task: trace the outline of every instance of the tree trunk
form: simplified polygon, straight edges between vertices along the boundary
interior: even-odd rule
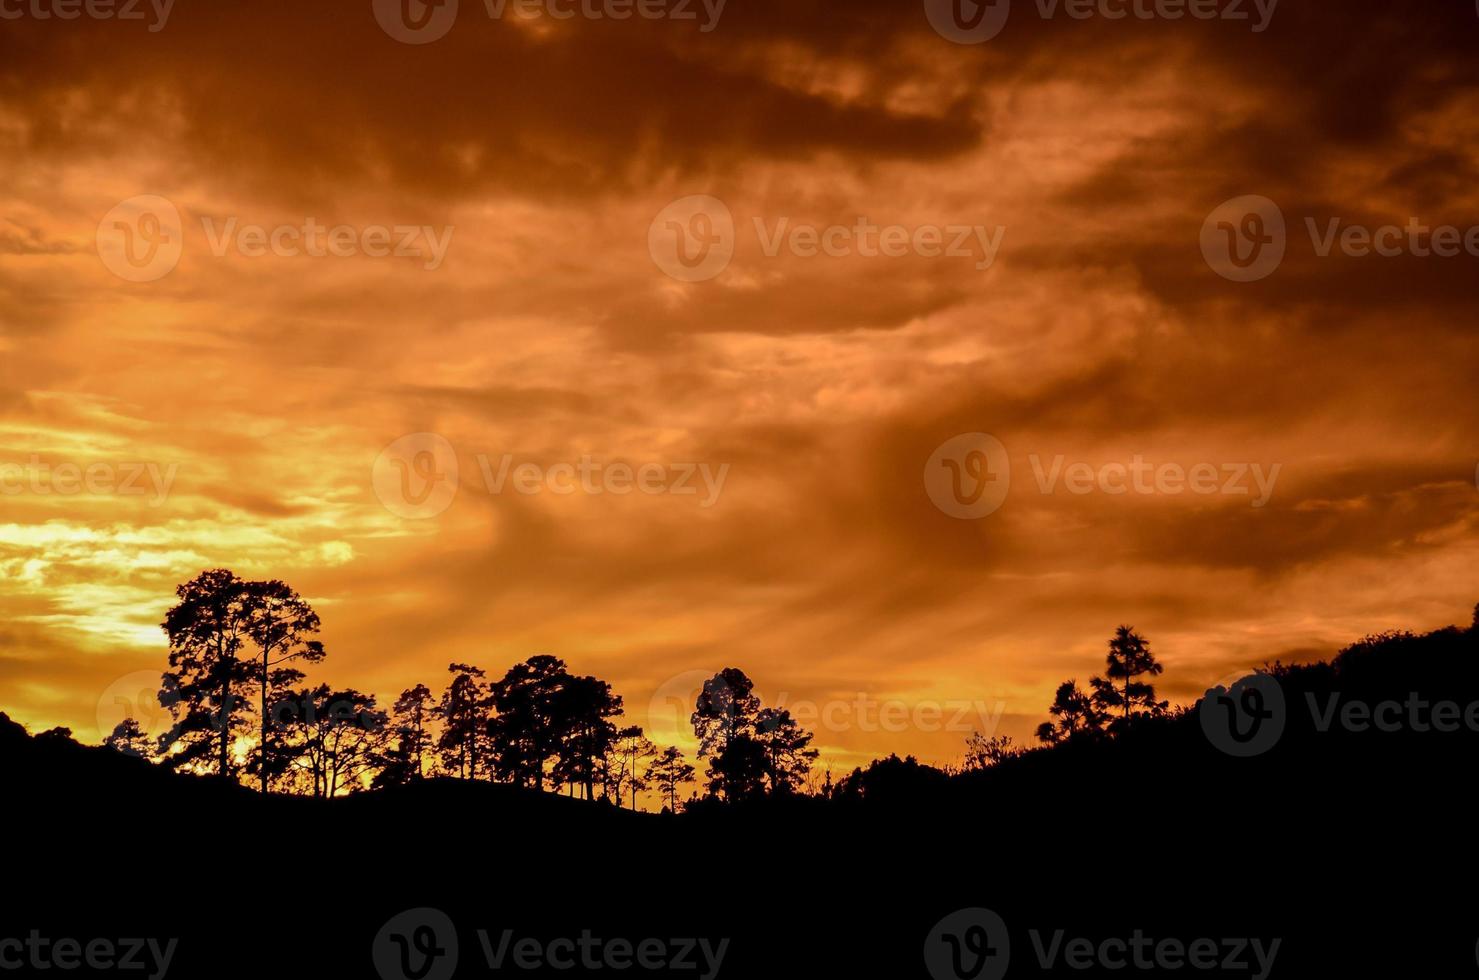
[[[261,742],[260,746],[261,792],[265,795],[268,791],[268,741],[268,721],[267,704],[268,682],[268,650],[264,646],[262,659],[261,724]]]
[[[230,720],[230,682],[229,675],[222,680],[222,691],[221,706],[218,716],[218,723],[221,727],[220,748],[220,775],[224,777],[229,775],[228,763]]]

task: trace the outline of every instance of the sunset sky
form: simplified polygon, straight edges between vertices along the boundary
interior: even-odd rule
[[[920,0],[730,0],[716,21],[695,1],[696,19],[489,18],[481,0],[464,0],[446,36],[415,45],[390,36],[371,2],[176,2],[165,21],[43,18],[9,0],[0,27],[0,456],[0,708],[35,729],[61,724],[96,742],[100,707],[166,664],[161,620],[177,584],[215,566],[292,583],[322,615],[329,658],[309,676],[377,692],[385,702],[416,681],[441,689],[450,660],[493,672],[540,652],[607,679],[658,742],[674,742],[675,703],[724,666],[744,668],[767,704],[817,704],[817,742],[834,773],[891,751],[954,763],[983,711],[1026,742],[1061,680],[1099,672],[1114,627],[1133,623],[1165,664],[1162,695],[1187,704],[1212,683],[1268,660],[1324,657],[1368,631],[1468,623],[1479,594],[1477,255],[1321,253],[1307,226],[1479,226],[1479,18],[1472,3],[1281,2],[1267,23],[1050,17],[1019,0],[999,37],[969,45],[940,36]],[[1203,249],[1218,207],[1249,194],[1275,201],[1288,225],[1283,264],[1251,283],[1221,275]],[[1000,507],[973,520],[938,504],[954,437],[989,434]],[[564,480],[583,461],[648,469],[650,489],[669,489],[690,466],[692,494]],[[164,219],[160,277],[118,275],[122,221],[141,255],[150,217]],[[243,227],[301,229],[345,227],[339,255],[284,233],[259,256]],[[725,237],[708,278],[671,261],[675,235]],[[443,476],[425,502],[396,498],[400,476]],[[1217,492],[1194,492],[1166,473],[1215,467]],[[1141,492],[1116,475],[1138,461],[1164,478]],[[904,234],[892,256],[857,227]],[[63,464],[94,473],[93,486],[67,486]],[[554,481],[521,484],[512,473],[526,463]],[[969,491],[976,457],[956,459]],[[835,247],[810,249],[801,225]]]

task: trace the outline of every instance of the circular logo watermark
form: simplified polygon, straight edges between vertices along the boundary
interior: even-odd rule
[[[674,279],[686,282],[701,282],[714,279],[727,268],[733,258],[736,236],[732,213],[722,200],[709,195],[691,195],[673,202],[661,210],[649,226],[648,244],[650,255],[659,269]]]
[[[439,515],[450,506],[459,489],[460,471],[455,449],[447,439],[435,433],[416,433],[399,438],[386,447],[375,460],[372,470],[372,480],[375,493],[381,502],[392,514],[407,519],[427,519]]]
[[[454,924],[444,912],[431,908],[417,908],[402,912],[391,918],[377,933],[372,946],[372,958],[375,969],[382,980],[449,980],[455,973],[458,961],[458,939]]]
[[[457,19],[459,0],[373,0],[373,10],[376,21],[387,35],[399,42],[414,45],[428,44],[443,38],[451,29]]]
[[[924,469],[923,478],[927,494],[936,507],[949,516],[963,520],[978,520],[996,512],[1005,501],[1010,485],[1010,462],[1004,445],[993,436],[983,433],[969,433],[956,436],[938,447],[930,457]]]
[[[670,738],[679,735],[692,735],[693,729],[691,719],[698,697],[705,685],[714,676],[712,671],[690,670],[671,678],[658,687],[649,701],[646,730],[651,737]]]
[[[1004,920],[993,911],[982,908],[965,908],[952,913],[936,924],[925,941],[923,953],[928,973],[936,980],[1001,980],[1008,968],[1010,957],[1010,938]]]
[[[935,31],[946,39],[959,44],[980,44],[996,38],[1005,27],[1010,13],[1010,0],[924,0],[927,18]]]
[[[1234,675],[1205,692],[1199,710],[1199,718],[1204,733],[1213,746],[1230,756],[1245,758],[1261,755],[1274,747],[1282,736],[1287,720],[1286,704],[1282,688],[1277,679],[1267,674],[1253,674],[1244,676]]]
[[[1201,230],[1201,248],[1205,261],[1217,274],[1231,281],[1245,283],[1261,280],[1273,274],[1283,262],[1287,247],[1287,232],[1285,218],[1279,206],[1267,197],[1248,195],[1226,201],[1210,213]]]
[[[104,265],[115,275],[132,282],[153,282],[170,273],[177,266],[183,251],[183,224],[179,211],[171,201],[158,195],[139,195],[121,202],[109,211],[99,223],[95,237],[97,251]]]
[[[124,720],[133,719],[141,732],[153,742],[171,726],[173,719],[168,710],[160,701],[159,695],[162,684],[162,673],[157,670],[139,670],[116,679],[102,692],[97,703],[96,716],[99,739],[107,738]]]

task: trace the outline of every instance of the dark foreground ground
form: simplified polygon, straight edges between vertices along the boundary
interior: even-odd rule
[[[1277,692],[1243,705],[1272,706],[1278,741],[1244,759],[1219,749],[1199,713],[1142,726],[1110,743],[1076,744],[1010,762],[988,772],[941,782],[900,767],[879,777],[861,802],[796,800],[662,817],[490,785],[441,782],[329,802],[271,797],[163,771],[110,752],[32,738],[0,722],[8,850],[0,929],[0,976],[162,975],[145,945],[138,970],[35,969],[8,939],[89,942],[148,938],[174,951],[164,976],[440,980],[488,976],[996,978],[1004,976],[1476,977],[1474,789],[1479,738],[1462,713],[1479,699],[1479,633],[1459,629],[1352,649],[1334,663],[1280,673]],[[1320,731],[1320,712],[1332,697],[1384,708],[1391,731],[1360,730],[1360,710]],[[1455,705],[1458,731],[1431,730],[1437,702]]]

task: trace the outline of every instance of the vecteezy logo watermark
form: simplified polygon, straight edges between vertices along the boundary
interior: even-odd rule
[[[10,462],[0,463],[0,495],[11,496],[26,494],[40,496],[147,496],[149,506],[158,507],[166,500],[178,473],[179,463],[162,467],[154,462],[87,463],[65,462],[55,464],[42,462],[34,453],[25,464]]]
[[[962,520],[978,520],[995,512],[1005,501],[1010,485],[1010,461],[1004,445],[993,436],[980,432],[959,435],[939,446],[929,458],[924,468],[923,479],[927,495],[937,508],[951,517]]]
[[[1235,282],[1252,282],[1272,276],[1287,256],[1288,235],[1283,211],[1270,199],[1259,196],[1244,196],[1228,201],[1214,209],[1203,225],[1201,240],[1202,253],[1210,267],[1220,275]],[[1347,222],[1339,217],[1304,216],[1303,221],[1315,258],[1328,258],[1337,253],[1349,258],[1386,257],[1444,258],[1479,257],[1479,226],[1461,228],[1451,225],[1432,226],[1419,217],[1410,217],[1404,225],[1390,224],[1375,226]]]
[[[675,201],[663,208],[649,226],[648,241],[649,253],[657,267],[673,278],[686,282],[703,282],[715,278],[727,268],[734,254],[736,234],[733,216],[723,201],[708,195],[691,195]]]
[[[1069,463],[1061,453],[1046,460],[1038,453],[1028,457],[1039,493],[1052,496],[1061,487],[1071,495],[1082,496],[1097,492],[1116,497],[1128,494],[1178,496],[1182,494],[1248,496],[1253,509],[1268,505],[1283,465],[1276,462],[1266,469],[1262,463],[1150,463],[1140,454],[1127,461],[1095,465],[1080,461]],[[1004,502],[1011,484],[1011,462],[1001,441],[981,432],[953,437],[934,451],[924,469],[924,483],[927,495],[939,510],[961,520],[978,520],[995,512]]]
[[[451,505],[460,487],[460,467],[456,451],[448,440],[438,434],[422,432],[404,436],[389,444],[377,457],[372,468],[372,486],[377,497],[390,512],[405,519],[429,519],[442,513]]]
[[[1000,980],[1006,973],[1010,960],[1010,938],[1005,922],[993,911],[982,908],[967,908],[951,913],[935,925],[925,940],[923,954],[927,970],[934,980]]]
[[[99,739],[107,738],[122,721],[133,719],[140,733],[153,742],[170,727],[172,720],[167,708],[160,701],[162,674],[157,669],[136,671],[117,679],[107,687],[99,697],[96,713]]]
[[[624,461],[603,461],[587,454],[574,461],[549,464],[519,460],[513,455],[474,455],[485,491],[496,496],[508,491],[527,496],[547,493],[558,497],[577,494],[626,496],[636,492],[645,495],[701,496],[698,505],[706,510],[717,503],[731,469],[728,462],[714,466],[706,462],[650,462],[635,464]],[[448,508],[459,489],[460,467],[456,451],[448,440],[434,433],[418,433],[399,438],[380,453],[372,469],[372,482],[376,495],[391,512],[403,518],[423,519],[437,516]]]
[[[1263,33],[1268,27],[1280,0],[1034,0],[1035,11],[1042,20],[1050,20],[1060,15],[1076,20],[1100,19],[1114,21],[1132,19],[1144,21],[1194,19],[1207,21],[1252,22],[1252,33]],[[1010,12],[1010,0],[924,0],[927,18],[937,33],[948,40],[961,44],[980,44],[995,38],[1005,28]]]
[[[456,971],[458,960],[458,938],[454,924],[444,912],[430,908],[417,908],[405,911],[393,917],[381,927],[372,943],[372,961],[381,980],[450,980]]]
[[[346,224],[327,226],[308,216],[301,224],[244,224],[234,216],[219,221],[210,215],[200,219],[209,253],[220,259],[233,252],[242,257],[322,258],[387,257],[420,259],[425,270],[434,272],[444,264],[455,229],[450,226],[400,224],[357,227]],[[96,247],[104,265],[118,277],[134,282],[150,282],[162,278],[177,266],[184,252],[185,227],[178,208],[171,201],[156,195],[142,195],[119,203],[103,219],[97,228]]]
[[[1282,211],[1270,198],[1254,195],[1246,195],[1225,202],[1212,211],[1205,220],[1201,234],[1201,249],[1206,262],[1219,275],[1232,281],[1245,283],[1261,280],[1272,274],[1283,262],[1287,246],[1286,222]]]
[[[506,15],[521,20],[549,19],[559,21],[575,19],[625,21],[635,18],[645,20],[702,21],[698,31],[709,34],[717,27],[728,0],[482,0],[486,16],[491,20],[503,20]],[[375,20],[390,37],[403,43],[419,45],[433,42],[447,35],[457,20],[459,0],[372,0]]]
[[[1306,691],[1303,702],[1309,713],[1311,731],[1324,736],[1336,731],[1355,734],[1411,732],[1421,734],[1479,733],[1479,701],[1464,703],[1447,700],[1428,701],[1415,691],[1402,700],[1390,699],[1374,703],[1357,699],[1346,699],[1339,691],[1322,696]],[[1279,741],[1290,715],[1281,686],[1275,678],[1266,674],[1257,674],[1213,687],[1203,698],[1199,711],[1203,731],[1214,746],[1232,756],[1251,757],[1267,751]]]
[[[24,18],[39,20],[76,20],[83,16],[97,20],[143,21],[152,13],[153,17],[147,29],[155,34],[166,26],[175,0],[83,0],[0,0],[0,20],[16,20]]]
[[[384,32],[393,39],[407,44],[418,45],[431,43],[444,37],[457,21],[459,0],[373,0],[372,7],[374,17]]]
[[[1189,940],[1147,937],[1141,929],[1135,929],[1129,937],[1109,937],[1096,941],[1087,937],[1067,937],[1064,929],[1055,930],[1047,941],[1041,930],[1028,930],[1036,958],[1043,972],[1056,971],[1062,967],[1073,970],[1117,971],[1129,968],[1144,971],[1170,972],[1185,969],[1216,971],[1225,975],[1250,976],[1252,980],[1264,980],[1270,973],[1283,940],[1274,938],[1266,944],[1261,938],[1197,938]]]
[[[976,271],[988,270],[995,262],[1006,234],[1003,226],[952,224],[880,225],[861,215],[852,222],[824,226],[794,222],[788,217],[754,217],[750,221],[762,255],[772,259],[784,253],[800,258],[830,257],[895,258],[909,257],[973,259]],[[702,283],[718,276],[731,264],[739,233],[731,211],[721,199],[708,195],[691,195],[665,206],[648,226],[648,251],[659,269],[676,280]]]
[[[1204,733],[1212,745],[1230,756],[1245,758],[1261,755],[1274,747],[1282,736],[1287,721],[1285,701],[1281,685],[1273,676],[1261,673],[1229,679],[1208,690],[1202,699],[1199,710],[1199,719]]]
[[[99,223],[96,234],[97,250],[104,265],[118,277],[135,282],[150,282],[160,279],[174,269],[181,257],[184,241],[182,220],[178,209],[168,199],[155,195],[141,195],[123,201],[108,212]]]
[[[65,971],[84,969],[95,972],[114,970],[142,972],[150,980],[164,980],[179,944],[179,939],[173,938],[164,943],[154,938],[94,938],[83,940],[73,938],[49,939],[33,929],[25,939],[0,937],[0,971],[23,970],[33,974],[54,969]]]
[[[1010,0],[924,0],[927,19],[936,32],[948,40],[961,44],[977,44],[986,42],[998,36],[1005,27],[1010,14]]]

